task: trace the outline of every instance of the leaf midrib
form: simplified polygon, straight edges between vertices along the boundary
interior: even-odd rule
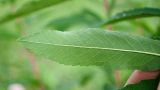
[[[48,43],[36,42],[30,41],[20,40],[23,42],[33,43],[38,44],[43,44],[50,45],[63,47],[67,47],[80,48],[89,49],[93,49],[106,50],[114,51],[127,52],[136,53],[145,54],[149,55],[156,56],[160,57],[160,54],[158,53],[147,52],[143,51],[132,50],[118,49],[110,48],[106,48],[92,47],[78,46],[70,45],[66,45],[54,44]]]

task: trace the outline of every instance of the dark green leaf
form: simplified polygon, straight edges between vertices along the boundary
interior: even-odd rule
[[[68,1],[66,0],[42,0],[38,1],[33,1],[26,4],[22,6],[24,7],[22,7],[13,14],[14,13],[11,13],[7,15],[0,20],[0,24],[3,23],[10,21],[19,17],[21,17],[35,12],[43,9],[48,7],[56,5],[65,1]]]
[[[140,83],[127,85],[127,86],[119,90],[157,90],[158,85],[159,81],[159,78],[156,79],[146,80],[141,81]]]
[[[126,20],[133,19],[141,18],[148,17],[156,17],[154,16],[160,17],[160,9],[158,8],[137,8],[139,9],[135,9],[127,11],[126,11],[119,13],[112,17],[102,25],[106,25],[115,23]]]

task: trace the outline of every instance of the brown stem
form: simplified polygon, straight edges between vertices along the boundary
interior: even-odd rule
[[[31,65],[32,65],[32,70],[33,74],[36,79],[36,80],[40,81],[40,71],[38,66],[36,60],[35,56],[31,53],[27,51],[25,51],[27,56],[29,60]],[[23,35],[27,34],[25,33],[26,27],[26,26],[22,19],[21,18],[17,18],[16,20],[16,24],[19,26],[21,34]],[[12,5],[11,7],[11,11],[12,13],[16,13],[16,10],[15,5]],[[41,83],[40,88],[39,90],[45,90],[45,86]]]
[[[27,51],[27,56],[32,66],[32,70],[33,74],[36,79],[36,80],[40,81],[40,73],[39,66],[38,66],[36,61],[37,61],[35,57],[32,53],[28,52]],[[40,88],[40,90],[45,90],[45,86],[41,83]]]
[[[110,13],[109,9],[110,10],[109,0],[108,2],[108,0],[104,0],[104,4],[105,10],[109,18]],[[108,28],[106,29],[112,30],[112,25],[109,25],[105,27]]]
[[[27,56],[32,66],[32,71],[36,79],[39,79],[40,78],[38,66],[36,62],[36,58],[35,57],[32,53],[28,52],[27,51]]]
[[[116,86],[119,87],[120,87],[121,81],[121,73],[118,69],[116,72],[115,70],[114,76],[115,74],[114,78],[115,77]]]
[[[27,56],[32,66],[32,70],[33,74],[36,79],[36,80],[40,81],[40,72],[39,67],[36,61],[37,61],[34,55],[31,53],[27,51],[26,50]],[[45,90],[45,85],[44,87],[43,83],[40,83],[40,87],[39,90]]]
[[[104,7],[107,12],[109,9],[109,4],[108,0],[104,0]]]

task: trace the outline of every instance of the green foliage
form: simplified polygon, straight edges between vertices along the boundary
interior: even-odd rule
[[[160,26],[158,26],[157,31],[152,37],[153,39],[160,40]]]
[[[0,4],[3,3],[1,4],[11,3],[15,2],[15,0],[0,0]]]
[[[157,84],[154,80],[144,81],[137,84],[129,85],[125,88],[124,85],[129,76],[134,69],[151,70],[159,69],[159,42],[160,30],[159,26],[160,22],[159,15],[159,8],[160,4],[158,0],[104,0],[80,0],[0,0],[0,13],[1,11],[0,20],[0,90],[7,90],[9,86],[17,83],[23,86],[27,90],[41,90],[39,89],[48,90],[117,90],[120,88],[124,87],[124,90],[136,90],[143,87],[152,90],[156,88]],[[17,39],[27,35],[24,45],[42,56],[33,55],[21,46]],[[122,69],[120,71],[119,81],[117,81],[115,74],[115,69]],[[68,64],[78,65],[79,66],[65,65],[54,62],[55,61]],[[103,23],[103,25],[105,20],[105,27],[98,26]],[[98,29],[85,30],[87,28],[93,28],[93,27]],[[54,60],[46,60],[43,56]],[[79,65],[90,65],[90,67],[85,67]],[[106,31],[107,27],[110,30],[117,30],[115,31]],[[144,17],[156,17],[154,18],[142,18]],[[61,31],[51,31],[56,29]],[[35,41],[40,41],[40,43],[35,43]],[[121,11],[123,13],[116,14]],[[67,44],[67,48],[63,46]],[[139,35],[130,35],[132,34],[137,34]],[[93,65],[100,65],[98,66],[91,66]],[[125,34],[126,32],[131,34]],[[133,69],[131,70],[125,70],[127,69]],[[99,28],[104,28],[103,30]],[[51,29],[49,32],[48,29]],[[34,42],[27,42],[32,41]]]
[[[45,31],[38,33],[32,35],[21,39],[21,43],[22,41],[26,47],[32,50],[39,55],[40,55],[59,62],[63,64],[76,65],[91,65],[104,66],[102,65],[110,66],[117,69],[128,68],[134,69],[149,70],[156,70],[160,68],[160,60],[159,62],[160,56],[160,49],[159,51],[160,46],[160,42],[146,38],[142,37],[134,36],[117,32],[98,30],[100,29],[89,29],[85,30],[73,31],[68,32],[52,31]],[[141,59],[143,58],[144,60]]]
[[[116,16],[111,17],[111,19],[110,19],[104,23],[104,25],[111,24],[126,20],[133,19],[141,18],[148,17],[156,17],[154,16],[160,17],[160,9],[158,8],[138,8],[140,9],[135,9],[127,11],[124,11],[115,15]]]
[[[157,89],[159,82],[159,76],[157,79],[145,80],[143,80],[137,84],[132,84],[128,85],[125,87],[119,90],[157,90]]]
[[[48,27],[52,29],[61,30],[61,31],[65,31],[74,26],[79,25],[91,27],[93,27],[97,26],[98,22],[101,22],[102,21],[100,17],[90,10],[88,9],[83,9],[80,13],[76,13],[70,16],[65,17],[67,16],[63,17],[65,18],[60,18],[50,22],[47,26]]]
[[[33,13],[39,10],[41,10],[50,6],[58,4],[67,0],[39,0],[37,1],[33,1],[26,4],[14,13],[15,14],[11,13],[9,14],[4,17],[2,17],[4,18],[0,20],[0,23],[4,23],[11,20],[15,19],[19,17],[25,16],[25,15]]]

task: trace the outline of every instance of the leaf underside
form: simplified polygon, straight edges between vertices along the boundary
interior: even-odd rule
[[[110,67],[110,66],[115,69],[121,69],[126,68],[130,69],[151,70],[156,70],[160,68],[160,43],[159,41],[146,38],[145,37],[135,36],[128,34],[123,33],[104,30],[94,29],[88,29],[86,30],[68,31],[66,32],[50,30],[41,32],[36,34],[25,37],[20,40],[25,46],[26,47],[38,55],[46,57],[46,58],[54,60],[62,64],[73,65],[80,65],[84,66],[93,65]]]

